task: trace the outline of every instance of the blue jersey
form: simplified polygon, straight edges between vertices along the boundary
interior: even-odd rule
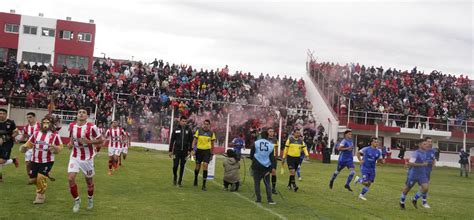
[[[234,150],[237,154],[241,154],[241,151],[245,144],[244,140],[243,139],[238,137],[239,138],[234,138],[232,142],[234,146]]]
[[[343,151],[340,151],[340,153],[338,161],[341,162],[353,161],[353,155],[352,150],[347,150]],[[340,143],[338,147],[353,147],[353,140],[343,139]]]
[[[367,146],[359,151],[362,155],[363,153],[363,163],[361,167],[361,171],[362,170],[372,171],[371,170],[375,171],[376,165],[377,160],[381,157],[382,153],[381,150],[380,150],[376,148],[372,148],[371,146]]]
[[[411,163],[422,164],[426,162],[427,162],[426,151],[424,151],[419,149],[415,151],[413,151],[409,161]],[[410,167],[408,173],[409,178],[414,179],[420,178],[422,177],[426,177],[426,167],[422,166],[417,166],[419,167]]]
[[[435,159],[435,153],[434,149],[430,149],[426,151],[426,161],[428,162],[428,166],[426,167],[432,168],[433,162]]]
[[[255,149],[254,158],[261,164],[266,167],[270,167],[271,165],[270,155],[273,153],[274,149],[274,145],[269,141],[265,139],[260,139],[256,141],[255,142]]]

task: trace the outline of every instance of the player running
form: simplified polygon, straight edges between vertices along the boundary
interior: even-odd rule
[[[28,112],[26,116],[28,124],[24,126],[23,130],[22,131],[22,141],[28,141],[31,136],[36,132],[40,130],[40,123],[36,121],[36,117],[35,113],[31,112]],[[31,167],[31,160],[33,152],[33,148],[29,148],[25,153],[25,164],[27,175],[30,176],[31,172],[30,173]],[[30,185],[33,182],[29,182]]]
[[[121,166],[122,157],[124,161],[125,160],[126,160],[128,152],[128,149],[130,145],[131,141],[130,133],[124,130],[124,133],[122,143],[121,157],[119,161],[119,166]]]
[[[19,165],[17,157],[10,159],[11,150],[13,147],[15,138],[19,133],[14,121],[7,118],[7,110],[2,108],[0,111],[0,183],[3,182],[2,170],[3,166],[14,164],[17,169]]]
[[[61,138],[55,130],[53,122],[50,118],[47,117],[41,120],[41,129],[33,133],[25,144],[20,147],[21,152],[25,153],[31,150],[31,165],[30,182],[36,184],[36,198],[33,202],[33,204],[43,204],[45,201],[45,192],[48,186],[47,183],[48,176],[54,164],[54,155],[60,152],[62,148]]]
[[[85,176],[85,178],[88,190],[88,204],[87,209],[93,209],[93,197],[94,187],[93,176],[95,175],[94,162],[95,149],[92,145],[100,144],[104,141],[97,126],[90,122],[87,122],[88,112],[85,108],[79,108],[77,115],[77,121],[70,123],[69,128],[70,136],[70,140],[67,145],[69,149],[72,149],[68,168],[68,180],[71,194],[74,200],[73,212],[76,213],[79,211],[81,202],[78,191],[76,181],[77,173],[81,170]]]
[[[401,209],[405,209],[405,202],[406,196],[413,186],[417,183],[420,185],[420,189],[411,200],[416,209],[417,207],[417,200],[428,192],[429,188],[429,181],[426,172],[426,168],[428,164],[426,157],[426,152],[428,148],[427,142],[423,139],[418,142],[418,149],[412,153],[408,163],[409,168],[406,181],[405,186],[402,192],[399,204],[400,204]],[[429,206],[422,206],[425,208],[429,208]]]
[[[343,170],[346,166],[350,171],[350,172],[345,185],[344,187],[348,190],[352,192],[352,188],[351,190],[349,183],[350,184],[355,174],[353,159],[353,154],[352,152],[354,147],[352,139],[352,131],[348,130],[347,129],[344,133],[344,138],[339,144],[338,150],[340,153],[338,161],[338,165],[336,170],[331,178],[329,185],[330,189],[334,188],[333,187],[334,181],[341,170]]]
[[[123,136],[125,135],[125,134],[124,130],[120,127],[119,128],[118,123],[116,120],[112,121],[111,128],[108,129],[104,135],[107,140],[108,138],[108,154],[109,158],[108,169],[108,175],[111,176],[112,174],[112,168],[117,169],[118,169],[118,165],[119,159],[121,153]]]
[[[301,152],[305,152],[304,153],[307,158],[309,155],[305,143],[301,137],[301,133],[299,129],[295,129],[292,136],[290,136],[286,142],[282,159],[284,162],[286,157],[286,159],[290,175],[289,176],[289,182],[287,186],[289,190],[293,189],[295,193],[300,188],[296,185],[295,178],[295,171],[301,162],[300,158]]]
[[[385,163],[385,161],[382,157],[382,153],[380,149],[377,148],[378,144],[378,139],[372,136],[370,145],[364,148],[357,152],[357,158],[360,163],[361,172],[362,178],[356,176],[354,183],[356,184],[360,182],[363,186],[362,190],[358,197],[362,200],[366,200],[365,195],[369,190],[369,188],[375,179],[376,173],[376,164],[377,162],[381,163]]]
[[[426,153],[426,159],[428,164],[426,167],[426,172],[428,180],[429,182],[432,170],[436,163],[435,155],[435,151],[432,147],[432,139],[431,137],[427,137],[424,139],[427,143],[428,147]],[[426,208],[430,208],[430,207],[427,202],[427,194],[429,193],[426,193],[422,195],[422,206]]]

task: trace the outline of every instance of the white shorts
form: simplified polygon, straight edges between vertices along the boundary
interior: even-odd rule
[[[94,176],[95,174],[94,164],[94,160],[93,159],[85,160],[81,160],[74,158],[71,157],[69,162],[68,169],[68,173],[78,173],[80,169],[82,171],[86,177],[90,178]]]
[[[125,145],[122,149],[122,153],[124,154],[128,154],[128,147],[126,146]]]
[[[121,150],[121,148],[109,147],[108,148],[108,156],[112,156],[115,155],[120,156]]]
[[[25,153],[25,161],[27,162],[31,161],[33,153],[33,149],[28,149]]]

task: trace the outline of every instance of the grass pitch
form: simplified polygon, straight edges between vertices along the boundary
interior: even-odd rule
[[[459,177],[459,170],[450,168],[435,168],[433,172],[428,200],[432,208],[428,209],[421,208],[416,209],[407,201],[407,210],[403,211],[398,208],[398,201],[406,176],[406,169],[400,166],[384,165],[378,167],[376,180],[366,195],[367,201],[360,201],[357,196],[361,189],[360,185],[353,187],[354,192],[348,192],[343,187],[349,172],[345,169],[336,179],[334,189],[329,191],[328,181],[337,164],[323,164],[318,161],[311,161],[303,164],[302,173],[303,181],[296,181],[300,189],[297,193],[285,189],[288,182],[288,170],[282,176],[278,167],[278,182],[277,187],[281,194],[273,197],[277,205],[267,205],[264,194],[262,206],[254,204],[253,183],[248,171],[250,160],[245,160],[245,169],[241,162],[241,181],[246,176],[239,193],[226,192],[222,190],[222,158],[218,158],[216,165],[216,179],[207,183],[208,192],[200,191],[201,177],[198,187],[192,187],[194,163],[188,161],[182,188],[172,186],[172,162],[167,153],[139,148],[132,148],[122,168],[115,172],[113,176],[107,176],[108,160],[106,149],[102,149],[95,161],[96,172],[95,179],[94,209],[90,211],[86,210],[87,202],[87,189],[81,173],[77,181],[82,202],[80,213],[72,213],[72,200],[67,183],[67,166],[69,151],[65,150],[57,156],[51,175],[56,178],[56,182],[48,182],[49,186],[46,195],[46,203],[42,205],[32,205],[35,195],[35,186],[26,185],[27,179],[23,161],[17,170],[13,166],[3,167],[4,182],[0,184],[0,219],[162,219],[474,219],[474,179]],[[23,159],[16,146],[12,153]],[[409,198],[418,190],[414,186]]]

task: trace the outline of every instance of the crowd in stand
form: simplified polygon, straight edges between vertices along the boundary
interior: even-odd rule
[[[4,99],[9,101],[14,106],[26,107],[47,108],[51,110],[76,110],[80,106],[87,106],[92,110],[97,112],[97,121],[108,124],[113,118],[113,108],[115,103],[115,117],[128,126],[135,126],[144,131],[141,139],[152,139],[146,135],[151,129],[153,134],[165,134],[170,125],[171,108],[175,108],[175,116],[182,115],[194,118],[193,122],[199,124],[199,120],[206,117],[223,123],[216,123],[216,130],[225,130],[225,114],[230,111],[247,113],[251,110],[256,114],[239,120],[253,121],[256,116],[267,115],[275,116],[282,113],[287,117],[286,124],[306,124],[311,121],[314,125],[314,119],[306,109],[312,109],[311,103],[306,99],[306,93],[303,79],[297,80],[290,77],[277,77],[261,74],[257,77],[249,73],[237,72],[230,74],[227,66],[221,69],[211,70],[196,69],[190,66],[171,64],[156,59],[148,64],[140,62],[124,62],[116,61],[110,59],[95,60],[91,74],[86,74],[84,69],[78,74],[70,74],[65,66],[60,74],[52,71],[52,67],[41,64],[31,65],[25,62],[18,63],[13,59],[6,61],[0,61],[0,101]],[[266,119],[259,119],[265,124],[270,124]],[[273,124],[279,121],[271,119]]]
[[[420,123],[428,120],[431,122],[437,122],[444,121],[448,119],[455,119],[454,123],[459,124],[465,120],[474,118],[474,111],[469,105],[472,93],[471,82],[468,78],[462,75],[458,77],[453,75],[449,75],[436,71],[426,74],[418,71],[416,67],[409,71],[404,71],[391,68],[385,69],[382,67],[367,67],[358,63],[342,65],[327,62],[319,63],[312,61],[310,64],[310,70],[313,78],[317,78],[319,74],[336,87],[336,91],[340,91],[341,96],[351,98],[351,111],[362,111],[367,112],[399,114],[396,119],[398,126],[404,126],[404,121],[407,116],[426,116],[424,117],[419,117]],[[347,100],[340,105],[347,106]]]

